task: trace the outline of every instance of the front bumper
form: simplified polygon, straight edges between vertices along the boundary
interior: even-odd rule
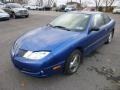
[[[0,20],[9,20],[9,17],[0,17]]]
[[[16,16],[21,17],[25,16],[29,16],[29,14],[16,14]]]
[[[47,67],[42,67],[42,63],[36,63],[28,62],[30,63],[26,62],[23,62],[27,60],[25,59],[19,58],[15,58],[11,57],[12,60],[15,67],[21,72],[28,75],[35,77],[47,77],[52,75],[55,74],[61,73],[63,70],[62,68],[64,68],[62,66],[64,66],[64,62],[61,62],[57,64]],[[60,67],[61,65],[61,68],[57,70],[53,70],[53,66],[54,67],[59,65]]]
[[[23,13],[25,12],[16,12],[15,15],[20,17],[23,16],[28,16],[30,14],[27,12]]]

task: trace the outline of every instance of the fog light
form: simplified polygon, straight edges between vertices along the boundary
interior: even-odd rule
[[[45,71],[41,70],[41,74],[44,74],[44,72]]]

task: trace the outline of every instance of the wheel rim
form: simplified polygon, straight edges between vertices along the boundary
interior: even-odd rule
[[[109,42],[113,41],[112,40],[112,33],[110,33],[109,38]]]
[[[77,71],[77,70],[79,66],[80,59],[80,55],[77,54],[75,55],[71,58],[71,60],[69,68],[71,72],[73,72]]]

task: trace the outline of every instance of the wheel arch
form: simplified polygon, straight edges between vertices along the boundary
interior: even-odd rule
[[[113,33],[112,34],[112,38],[114,35],[115,29],[113,27],[112,31]]]
[[[114,34],[115,28],[112,29],[113,34]]]
[[[84,51],[82,47],[77,47],[75,48],[81,51],[81,53],[84,53]]]
[[[81,63],[83,63],[84,51],[85,50],[81,47],[77,47],[75,48],[81,52]]]

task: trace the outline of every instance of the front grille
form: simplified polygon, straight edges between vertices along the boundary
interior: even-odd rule
[[[24,55],[27,51],[28,50],[19,49],[18,54],[17,52],[17,56],[21,57],[25,56]]]
[[[20,13],[23,14],[27,14],[27,10],[21,10]]]

